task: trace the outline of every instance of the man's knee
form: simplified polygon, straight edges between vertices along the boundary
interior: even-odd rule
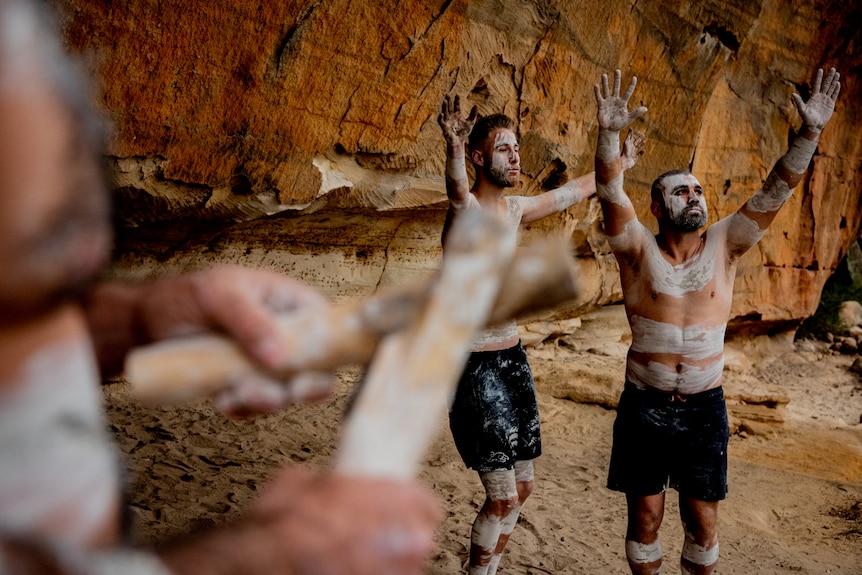
[[[499,517],[505,517],[519,505],[519,493],[516,485],[515,474],[513,470],[499,470],[481,473],[480,477],[486,492],[486,501],[482,511]]]
[[[505,499],[487,499],[483,509],[487,514],[502,518],[507,516],[520,505],[518,496]]]
[[[534,469],[532,459],[525,461],[516,461],[514,465],[514,470],[517,493],[522,504],[532,492],[534,487]]]
[[[680,512],[685,534],[686,540],[706,548],[711,547],[717,543],[717,502],[709,502],[680,498]]]
[[[664,510],[664,500],[663,493],[655,496],[642,497],[632,496],[628,497],[628,518],[627,539],[642,542],[655,540],[663,520]]]

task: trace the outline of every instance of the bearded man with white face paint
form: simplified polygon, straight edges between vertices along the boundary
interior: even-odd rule
[[[533,489],[533,460],[541,454],[539,416],[532,374],[514,322],[484,331],[474,343],[472,352],[458,386],[450,412],[450,425],[456,445],[466,465],[478,472],[486,492],[486,499],[473,524],[468,571],[469,575],[493,575],[517,520],[522,505]],[[517,185],[520,173],[520,154],[513,121],[505,115],[495,114],[478,119],[476,106],[466,118],[461,113],[459,96],[452,99],[446,96],[438,119],[447,144],[446,184],[450,204],[443,232],[444,246],[446,234],[455,217],[469,209],[482,209],[499,216],[512,230],[507,240],[515,242],[519,223],[534,221],[566,209],[596,193],[595,175],[591,173],[568,182],[561,187],[535,196],[503,196],[507,190]],[[621,170],[633,166],[642,149],[644,136],[633,131],[626,140],[621,158]],[[465,150],[469,153],[476,175],[474,185],[470,188],[466,169]]]
[[[674,170],[661,175],[652,186],[651,211],[658,221],[658,235],[654,235],[638,221],[631,202],[623,190],[623,166],[619,151],[619,132],[647,111],[644,106],[629,112],[627,106],[637,82],[633,77],[624,95],[620,95],[621,73],[617,70],[610,88],[606,74],[595,88],[598,110],[599,137],[596,154],[597,194],[602,204],[606,234],[620,268],[624,304],[632,331],[632,341],[627,360],[625,387],[619,402],[608,480],[609,488],[626,493],[628,510],[625,552],[632,574],[658,574],[663,560],[658,534],[664,511],[666,487],[676,488],[685,535],[680,564],[684,574],[712,574],[718,560],[717,505],[726,495],[728,424],[722,389],[724,334],[729,315],[738,259],[760,239],[809,166],[821,131],[831,117],[840,88],[838,73],[833,68],[825,75],[819,70],[808,102],[795,93],[792,98],[803,120],[803,128],[769,174],[763,186],[738,211],[706,229],[707,207],[702,186],[688,170]]]

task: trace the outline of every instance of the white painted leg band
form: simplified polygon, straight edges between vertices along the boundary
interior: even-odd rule
[[[626,556],[631,563],[639,564],[652,563],[661,560],[663,556],[661,546],[658,539],[650,544],[644,544],[636,541],[626,540],[625,544]]]
[[[706,548],[701,546],[686,538],[682,550],[682,557],[686,560],[693,564],[703,566],[710,566],[717,562],[719,554],[719,547],[717,543],[712,548]]]
[[[492,500],[499,501],[513,499],[517,500],[518,494],[515,481],[515,474],[513,470],[501,470],[481,473],[480,478],[486,491],[487,496]]]
[[[515,461],[514,465],[515,479],[516,482],[526,482],[534,480],[534,471],[533,460],[527,461]]]

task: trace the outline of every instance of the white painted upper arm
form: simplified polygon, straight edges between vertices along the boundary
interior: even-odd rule
[[[760,228],[757,222],[746,215],[741,211],[737,211],[710,227],[709,230],[710,234],[720,234],[724,236],[724,243],[727,245],[728,253],[738,256],[743,254],[756,244],[765,235],[765,230]]]

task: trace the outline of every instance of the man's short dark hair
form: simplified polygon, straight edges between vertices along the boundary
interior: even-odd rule
[[[470,134],[468,142],[469,151],[473,151],[479,148],[489,135],[489,134],[498,129],[507,129],[513,131],[515,125],[513,120],[504,114],[494,114],[486,116],[482,116],[475,124]]]
[[[662,184],[663,180],[671,176],[678,175],[692,175],[690,171],[686,169],[675,169],[666,172],[657,177],[654,181],[651,188],[651,200],[659,203],[663,206],[664,204],[662,192]]]

